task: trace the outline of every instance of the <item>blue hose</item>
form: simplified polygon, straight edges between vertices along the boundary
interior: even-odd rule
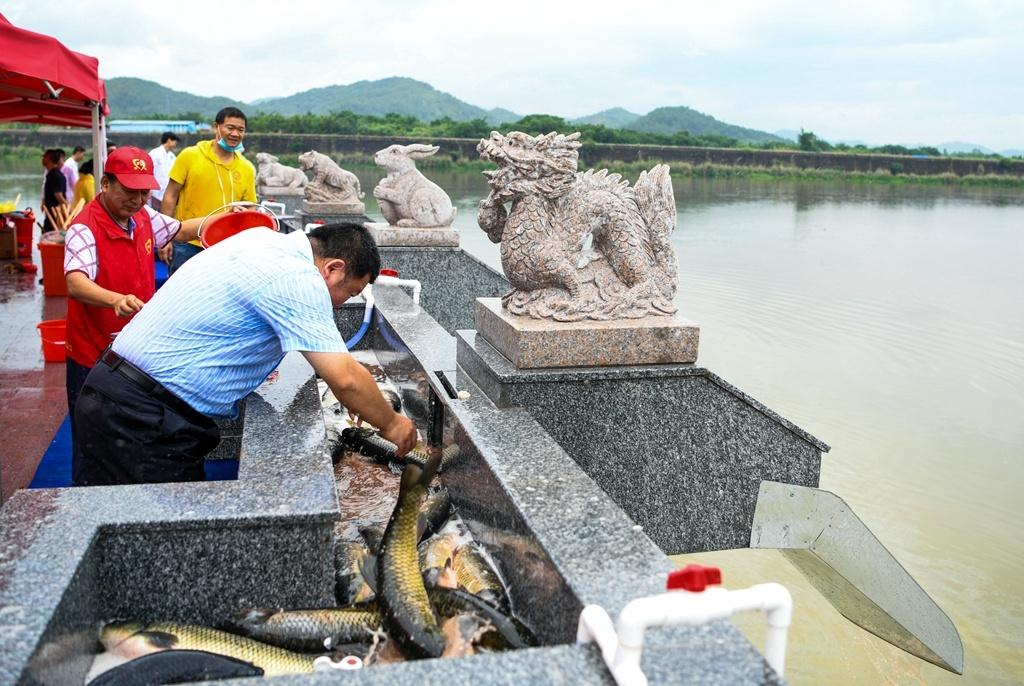
[[[360,327],[353,336],[349,340],[345,341],[345,345],[348,350],[352,350],[354,346],[358,345],[366,333],[369,329],[371,323],[373,312],[373,307],[367,308],[367,309]]]

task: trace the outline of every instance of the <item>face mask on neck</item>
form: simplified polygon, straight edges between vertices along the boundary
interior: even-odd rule
[[[242,153],[244,150],[244,145],[241,141],[237,146],[233,146],[228,145],[224,139],[220,138],[217,142],[218,146],[224,150],[228,152],[235,152]]]

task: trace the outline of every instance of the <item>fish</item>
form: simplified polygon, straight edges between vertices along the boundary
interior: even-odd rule
[[[426,422],[430,415],[428,402],[425,398],[423,392],[413,388],[406,387],[401,389],[401,398],[407,413],[411,418]]]
[[[349,450],[369,457],[382,464],[387,464],[395,459],[396,445],[381,437],[377,431],[364,427],[348,427],[341,432],[342,445]]]
[[[383,397],[388,401],[392,408],[396,413],[401,411],[402,407],[402,401],[399,395],[395,391],[388,389],[381,389],[380,391]]]
[[[366,456],[381,464],[396,463],[400,465],[415,464],[423,469],[430,458],[429,454],[417,447],[411,450],[400,458],[395,455],[396,445],[380,436],[378,431],[365,427],[349,427],[341,431],[341,444],[346,449]],[[460,454],[460,450],[457,445],[451,444],[443,449],[440,465],[437,471],[441,471],[457,460]]]
[[[383,539],[384,529],[378,526],[372,525],[359,527],[359,532],[367,546],[369,553],[375,555],[378,553],[382,539]]]
[[[429,484],[440,465],[442,454],[438,449],[423,468],[413,464],[407,465],[402,473],[398,500],[388,523],[380,546],[376,568],[377,574],[377,599],[383,611],[388,632],[406,652],[415,657],[439,657],[444,651],[445,643],[432,609],[419,567],[416,526],[421,504],[426,496]]]
[[[102,653],[97,657],[85,683],[89,686],[148,686],[152,684],[173,684],[264,675],[263,669],[242,660],[209,652],[193,650],[165,650],[125,661],[114,653]],[[103,666],[109,662],[118,662],[114,666],[96,672],[96,665]]]
[[[441,462],[438,471],[442,472],[457,460],[460,455],[460,450],[457,444],[451,444],[443,448]],[[408,452],[399,460],[403,464],[418,464],[422,469],[429,457],[424,451],[417,449],[413,449]]]
[[[453,566],[453,561],[456,549],[464,543],[456,533],[449,532],[436,535],[424,541],[418,548],[420,570],[427,586],[441,586],[451,588],[457,588],[457,579]]]
[[[364,603],[348,607],[336,608],[281,610],[258,608],[244,610],[226,624],[228,628],[249,638],[283,648],[299,651],[324,651],[333,649],[341,644],[371,640],[375,632],[380,630],[383,622],[379,609],[375,603]]]
[[[495,631],[493,626],[476,614],[470,613],[463,613],[442,621],[440,627],[446,641],[446,647],[441,657],[464,657],[477,653],[476,646],[487,633]]]
[[[141,623],[137,622],[111,622],[101,630],[100,640],[107,650],[132,658],[172,649],[197,650],[233,658],[253,665],[263,670],[266,676],[307,673],[314,671],[313,662],[316,656],[304,654],[269,645],[224,631],[201,626],[170,622]]]
[[[421,508],[417,526],[420,541],[438,532],[448,520],[453,510],[452,502],[449,493],[446,488],[440,487],[435,490],[429,492]]]
[[[501,611],[480,598],[462,590],[437,587],[428,589],[428,596],[435,611],[440,618],[445,619],[467,612],[477,614],[495,628],[495,634],[482,637],[483,646],[492,650],[520,649],[539,645],[539,641],[531,629],[516,618]]]
[[[473,544],[468,544],[456,550],[452,563],[459,587],[474,595],[478,596],[498,608],[507,610],[509,606],[509,600],[504,585],[485,557],[480,548]]]
[[[370,600],[374,594],[364,575],[363,570],[368,552],[366,547],[360,542],[339,540],[335,542],[334,552],[335,572],[335,595],[337,603],[341,606],[346,606]]]

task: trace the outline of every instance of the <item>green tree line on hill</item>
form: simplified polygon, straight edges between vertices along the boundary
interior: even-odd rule
[[[383,116],[355,114],[349,110],[324,115],[310,114],[292,115],[258,112],[248,117],[249,130],[254,132],[394,136],[432,138],[486,138],[496,128],[505,131],[516,130],[535,135],[556,131],[562,132],[579,131],[581,142],[588,143],[758,149],[789,149],[793,150],[940,156],[942,152],[932,147],[908,148],[904,146],[888,145],[879,147],[832,145],[810,132],[802,132],[799,141],[766,141],[754,143],[716,134],[695,135],[685,131],[667,134],[612,128],[597,124],[572,123],[558,116],[542,114],[528,115],[516,121],[494,126],[482,118],[460,121],[446,117],[427,122],[408,115],[390,114]],[[198,119],[193,111],[173,116],[153,115],[153,119]]]

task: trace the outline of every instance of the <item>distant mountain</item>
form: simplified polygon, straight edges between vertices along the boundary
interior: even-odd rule
[[[609,128],[625,128],[643,116],[620,107],[616,107],[598,112],[587,116],[569,120],[572,123],[602,125]]]
[[[983,154],[994,154],[993,151],[983,146],[973,143],[958,141],[939,143],[936,148],[947,153],[968,153],[977,152]]]
[[[403,77],[392,77],[374,81],[361,81],[348,85],[336,85],[304,91],[287,97],[264,100],[257,109],[264,112],[291,115],[310,113],[321,114],[347,110],[357,114],[382,116],[391,113],[414,117],[427,122],[446,117],[460,121],[489,117],[488,111],[462,101],[423,82]]]
[[[244,109],[246,104],[224,97],[205,97],[171,89],[154,82],[136,78],[118,77],[105,80],[111,119],[128,118],[142,118],[156,114],[175,115],[190,112],[196,112],[211,120],[220,109],[227,106],[235,106]]]
[[[799,138],[800,132],[799,130],[777,130],[772,133],[777,137],[793,142],[797,142]]]
[[[496,125],[515,122],[522,118],[522,116],[506,109],[500,108],[495,108],[488,111],[486,118],[488,122],[493,125]]]
[[[512,122],[522,118],[511,111],[499,108],[488,111],[462,101],[425,83],[407,78],[396,77],[373,81],[361,81],[345,86],[338,85],[308,90],[285,97],[262,98],[251,103],[244,103],[224,97],[204,97],[170,89],[155,82],[134,78],[119,77],[105,80],[112,118],[141,118],[156,114],[173,115],[194,112],[210,120],[224,106],[235,106],[250,114],[260,111],[288,115],[311,113],[320,114],[346,110],[361,114],[382,116],[391,113],[412,116],[423,121],[431,121],[445,117],[460,121],[482,118],[493,124]]]
[[[658,108],[622,128],[633,130],[666,134],[672,134],[683,130],[695,135],[714,134],[726,136],[747,142],[778,141],[783,139],[772,134],[725,123],[705,114],[684,106]]]
[[[1007,149],[999,152],[999,154],[1005,157],[1024,157],[1024,150],[1020,149]]]

